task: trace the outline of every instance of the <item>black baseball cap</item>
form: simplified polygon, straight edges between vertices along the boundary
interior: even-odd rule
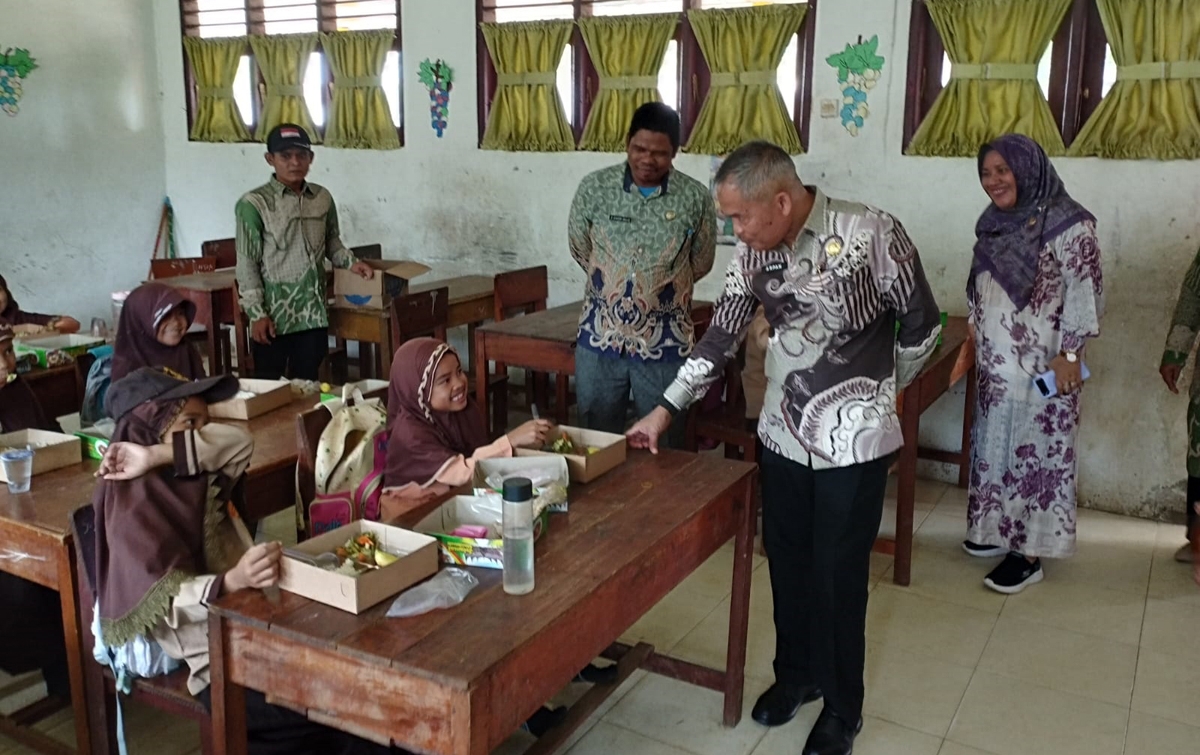
[[[239,381],[229,374],[190,381],[177,373],[161,368],[142,367],[111,385],[106,396],[107,411],[114,419],[118,419],[142,403],[149,401],[167,401],[199,396],[207,403],[214,403],[231,398],[239,391]]]
[[[310,138],[306,131],[298,125],[284,123],[272,129],[267,138],[267,149],[269,153],[277,153],[288,149],[297,148],[313,151]]]

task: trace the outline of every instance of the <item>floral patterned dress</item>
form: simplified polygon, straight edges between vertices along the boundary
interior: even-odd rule
[[[1004,290],[987,272],[979,275],[969,299],[970,319],[975,326],[978,393],[972,437],[967,540],[980,544],[1005,547],[1029,557],[1071,557],[1075,551],[1077,466],[1076,443],[1080,417],[1080,391],[1064,397],[1042,398],[1032,380],[1050,369],[1049,362],[1063,350],[1081,352],[1088,338],[1098,337],[1103,298],[1100,252],[1093,221],[1089,220],[1074,225],[1042,248],[1033,294],[1028,306],[1019,311]]]

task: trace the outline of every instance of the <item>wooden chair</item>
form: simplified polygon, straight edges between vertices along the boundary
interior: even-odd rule
[[[72,513],[70,528],[76,551],[75,575],[79,605],[85,688],[93,755],[114,755],[117,751],[115,681],[111,670],[92,660],[94,641],[91,630],[95,601],[95,571],[96,535],[93,506],[89,503]],[[202,752],[206,755],[213,753],[211,716],[202,703],[190,694],[187,688],[188,671],[185,667],[167,676],[135,680],[131,696],[139,702],[172,715],[182,716],[199,724]]]
[[[151,260],[150,279],[158,279],[182,276],[215,271],[217,267],[215,258],[209,257],[195,257],[191,258],[161,259]]]
[[[235,267],[237,261],[236,242],[233,238],[204,241],[201,246],[201,256],[209,258],[213,258],[217,269],[223,269]]]
[[[445,341],[447,336],[448,316],[448,287],[441,287],[436,289],[417,293],[411,293],[393,299],[390,306],[391,334],[391,346],[393,353],[406,341],[416,337],[429,336]]]
[[[543,265],[497,274],[494,278],[494,310],[493,319],[498,322],[520,314],[528,314],[545,310],[548,296],[548,280],[547,267]],[[507,364],[496,362],[494,372],[489,381],[490,401],[493,407],[492,434],[502,433],[507,427],[507,401],[508,383]],[[527,405],[536,401],[547,410],[547,376],[543,373],[528,373],[526,378],[525,397]],[[567,397],[568,375],[557,375],[556,380],[556,396]],[[559,414],[565,418],[567,407],[559,407]]]

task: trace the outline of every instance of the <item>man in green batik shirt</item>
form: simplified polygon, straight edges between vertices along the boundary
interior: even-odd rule
[[[1198,253],[1185,276],[1172,320],[1161,363],[1160,372],[1168,388],[1174,393],[1178,393],[1178,379],[1200,332],[1200,253]],[[1188,534],[1193,544],[1182,546],[1176,554],[1176,560],[1187,563],[1194,561],[1194,546],[1200,546],[1199,539],[1200,513],[1197,509],[1200,504],[1200,380],[1192,379],[1187,419],[1188,433],[1188,447],[1187,462],[1188,480],[1186,505]],[[1196,577],[1200,581],[1200,562]]]
[[[325,258],[336,267],[350,269],[365,278],[373,277],[373,269],[358,259],[341,241],[336,206],[327,189],[305,181],[313,160],[312,144],[305,130],[293,124],[281,124],[268,134],[266,161],[276,171],[268,183],[245,194],[236,205],[237,278],[241,305],[251,323],[252,350],[257,377],[273,379],[282,377],[316,380],[320,364],[328,352],[328,324]]]
[[[716,225],[714,200],[705,185],[671,168],[681,138],[678,114],[663,103],[647,103],[636,110],[627,136],[627,161],[587,175],[578,187],[567,224],[570,252],[587,277],[576,350],[576,392],[581,423],[591,429],[621,434],[625,430],[630,393],[639,417],[652,410],[695,344],[691,314],[693,284],[709,273],[714,264]],[[681,448],[685,426],[682,419],[671,426],[670,445]]]

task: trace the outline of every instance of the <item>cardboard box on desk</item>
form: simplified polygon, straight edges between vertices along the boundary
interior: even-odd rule
[[[409,261],[363,260],[377,271],[372,279],[365,279],[347,269],[335,269],[333,283],[335,304],[339,306],[380,310],[387,309],[393,298],[403,295],[407,290],[409,281],[431,270],[428,266],[415,262]]]
[[[456,536],[448,534],[462,525],[481,525],[489,527],[489,534],[500,534],[502,521],[502,504],[499,496],[487,497],[458,495],[453,497],[418,523],[415,528],[417,532],[429,534],[438,541],[438,549],[442,562],[453,565],[499,569],[503,569],[503,541],[501,537],[476,538]],[[535,542],[540,538],[548,525],[548,511],[544,510],[534,518],[533,534]]]
[[[380,548],[401,558],[388,566],[367,571],[356,576],[340,574],[287,557],[283,557],[279,585],[282,589],[357,615],[434,574],[438,568],[438,546],[434,537],[380,523],[360,520],[300,543],[293,548],[309,555],[331,552],[352,538],[364,532],[374,533]]]
[[[59,335],[39,336],[29,338],[18,338],[14,340],[17,355],[30,354],[36,358],[38,367],[47,368],[73,363],[76,358],[93,348],[104,343],[103,338],[79,334],[63,334]]]
[[[534,484],[535,497],[541,495],[545,487],[553,483],[560,484],[564,492],[568,490],[571,477],[565,457],[557,454],[546,454],[533,457],[494,458],[481,460],[476,463],[472,485],[477,496],[492,493],[498,496],[502,491],[502,479],[515,476],[523,476],[529,478]],[[563,500],[549,505],[548,510],[554,513],[564,513],[568,511],[568,496],[562,496]]]
[[[572,482],[588,483],[620,465],[626,460],[627,446],[625,436],[563,425],[557,428],[560,434],[565,432],[577,450],[582,449],[583,453],[563,454],[532,448],[518,448],[514,450],[517,457],[535,457],[558,456],[566,460]],[[591,448],[597,449],[592,453],[586,451]],[[552,442],[560,436],[548,439]]]
[[[0,452],[10,449],[30,447],[34,450],[32,472],[34,476],[82,462],[82,452],[80,439],[72,435],[35,429],[28,429],[8,433],[0,434]],[[2,466],[0,464],[0,481],[9,482]]]
[[[240,396],[209,405],[209,415],[213,418],[221,418],[247,420],[261,415],[288,404],[292,401],[291,382],[284,380],[239,379],[239,392],[254,395]]]

